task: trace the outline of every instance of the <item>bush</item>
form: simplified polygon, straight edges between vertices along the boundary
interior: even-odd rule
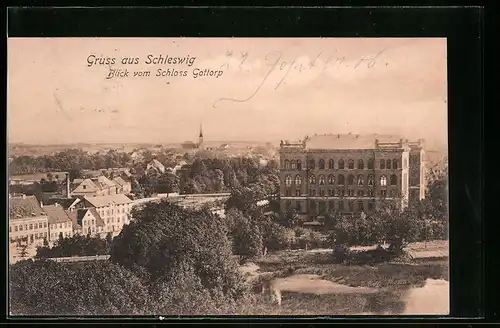
[[[136,214],[136,219],[122,230],[119,236],[114,239],[110,260],[136,272],[147,279],[160,281],[166,277],[170,277],[187,261],[205,289],[209,290],[212,296],[220,293],[229,299],[236,299],[244,295],[246,288],[244,280],[233,257],[231,244],[227,235],[227,228],[220,223],[220,218],[206,210],[188,210],[166,202],[156,204],[149,204]]]
[[[280,250],[289,249],[295,242],[295,234],[294,230],[284,227],[276,223],[270,224],[268,232],[265,239],[265,244],[268,250]]]
[[[149,308],[150,300],[146,286],[131,272],[107,261],[72,264],[63,264],[50,261],[35,261],[29,260],[18,262],[10,267],[9,283],[10,291],[10,312],[15,315],[108,315],[125,314],[129,315],[150,314]]]

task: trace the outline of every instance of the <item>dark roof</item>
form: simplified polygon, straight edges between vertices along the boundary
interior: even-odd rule
[[[72,221],[64,210],[62,206],[58,205],[50,205],[48,206],[44,206],[43,210],[47,213],[49,224],[63,223],[65,222]]]
[[[80,224],[78,224],[78,219],[77,215],[78,215],[76,210],[72,211],[65,211],[68,216],[72,222],[73,224],[73,228],[76,229],[80,229],[82,228]]]
[[[78,198],[76,197],[72,197],[74,198],[52,198],[48,199],[45,203],[47,205],[53,205],[57,203],[58,204],[65,210],[69,208]]]
[[[81,209],[77,210],[76,221],[79,226],[82,226],[82,220],[89,210],[95,218],[97,227],[98,226],[104,226],[104,222],[98,213],[95,209],[96,208],[83,208],[85,209]]]
[[[9,215],[11,219],[20,218],[24,218],[38,216],[42,216],[46,214],[41,207],[39,202],[35,196],[21,196],[19,197],[13,197],[9,198]]]
[[[96,219],[96,225],[99,226],[103,227],[104,226],[104,222],[95,208],[89,208],[90,212],[93,214]]]

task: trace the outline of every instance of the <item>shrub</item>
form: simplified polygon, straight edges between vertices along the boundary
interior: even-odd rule
[[[146,286],[131,272],[107,261],[75,264],[63,264],[50,261],[35,261],[29,260],[16,263],[10,267],[10,277],[9,281],[10,291],[10,310],[13,315],[100,315],[125,314],[129,315],[150,314],[148,309],[150,301]]]
[[[166,202],[156,204],[147,204],[143,210],[138,212],[135,220],[123,229],[119,236],[114,238],[110,260],[123,266],[149,279],[159,281],[167,277],[171,277],[177,268],[187,261],[201,282],[202,286],[213,293],[220,292],[225,296],[234,299],[241,297],[245,291],[245,283],[233,257],[231,244],[227,235],[227,230],[221,222],[219,217],[206,210],[188,210]]]

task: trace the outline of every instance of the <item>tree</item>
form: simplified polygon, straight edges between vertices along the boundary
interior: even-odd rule
[[[242,259],[246,259],[261,255],[263,250],[264,245],[263,240],[263,236],[260,227],[249,220],[242,215],[240,215],[236,220],[234,224],[233,237],[233,246],[234,254],[242,257]]]
[[[289,209],[283,216],[283,225],[289,228],[292,228],[296,226],[299,222],[299,216],[296,210],[292,208],[293,209]]]
[[[212,298],[220,294],[229,299],[235,299],[242,296],[246,288],[242,277],[232,256],[231,245],[227,235],[227,228],[220,224],[220,218],[207,210],[188,210],[167,202],[147,204],[142,210],[136,212],[134,221],[123,229],[119,236],[115,237],[111,252],[111,261],[120,265],[154,281],[171,274],[175,268],[185,261],[191,263],[196,275],[200,278],[202,286],[209,291]]]
[[[169,193],[178,192],[179,190],[179,177],[173,173],[167,172],[158,177],[157,183],[155,187],[155,189],[157,193]]]
[[[61,264],[53,261],[33,261],[29,260],[16,263],[10,267],[10,277],[9,282],[10,294],[10,312],[15,315],[115,315],[138,315],[151,314],[150,307],[151,301],[147,289],[137,277],[121,267],[106,261],[80,263],[76,265]]]

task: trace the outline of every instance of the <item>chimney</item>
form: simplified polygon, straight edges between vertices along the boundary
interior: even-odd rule
[[[40,201],[40,207],[43,208],[43,203],[44,202]]]
[[[69,175],[70,174],[66,173],[66,187],[67,197],[68,199],[71,198],[70,193],[70,180]]]

